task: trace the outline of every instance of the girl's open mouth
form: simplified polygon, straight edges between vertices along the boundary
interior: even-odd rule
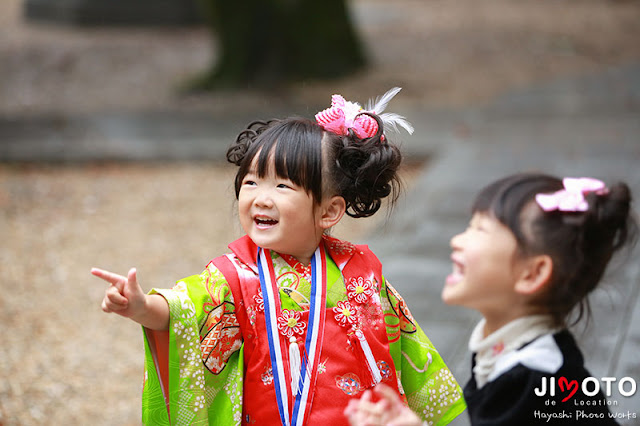
[[[463,277],[464,268],[463,264],[458,261],[452,257],[451,259],[453,268],[452,272],[446,277],[446,284],[451,285],[458,283]]]
[[[255,223],[258,228],[268,228],[273,226],[277,224],[278,222],[277,220],[265,217],[257,217],[253,219]]]

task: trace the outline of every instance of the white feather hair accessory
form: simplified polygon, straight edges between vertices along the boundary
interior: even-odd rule
[[[404,128],[409,134],[413,134],[414,128],[410,122],[405,117],[395,113],[383,113],[392,98],[396,96],[401,91],[401,87],[394,87],[381,96],[376,98],[375,100],[371,99],[368,101],[365,107],[365,111],[373,113],[379,116],[386,128],[392,128],[394,131],[399,132],[399,127]]]
[[[364,109],[358,103],[347,101],[340,95],[336,94],[332,96],[332,103],[331,107],[317,113],[315,117],[318,124],[322,126],[325,130],[341,135],[348,135],[350,130],[354,131],[358,137],[362,139],[374,136],[378,131],[378,122],[366,113],[374,114],[379,117],[383,124],[385,129],[392,129],[398,133],[400,128],[405,129],[409,134],[413,134],[414,129],[410,122],[404,117],[395,113],[383,113],[391,99],[397,95],[401,89],[400,87],[395,87],[374,100],[370,99],[367,103]]]

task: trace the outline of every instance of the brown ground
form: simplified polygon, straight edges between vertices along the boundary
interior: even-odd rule
[[[167,286],[180,277],[197,272],[240,232],[234,219],[231,184],[232,170],[225,165],[183,164],[109,164],[66,167],[0,164],[0,290],[0,320],[4,339],[0,349],[0,424],[139,424],[142,347],[140,328],[124,319],[101,313],[99,306],[105,285],[88,275],[91,265],[123,272],[135,264],[144,287]],[[283,97],[303,104],[325,99],[335,91],[362,101],[396,84],[405,87],[400,101],[438,107],[453,107],[484,102],[509,89],[565,75],[591,71],[640,60],[640,1],[554,0],[430,0],[354,0],[371,11],[359,25],[374,64],[367,73],[337,82],[309,84],[291,89]],[[25,25],[18,19],[21,0],[1,0],[0,5],[0,116],[63,114],[172,107],[212,110],[252,107],[259,111],[265,95],[251,92],[225,93],[189,98],[176,98],[174,88],[207,65],[215,53],[205,30],[80,29]],[[350,221],[335,234],[354,240],[381,221],[372,219],[356,226]],[[410,183],[415,170],[404,173]]]

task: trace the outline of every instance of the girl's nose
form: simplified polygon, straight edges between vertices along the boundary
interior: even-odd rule
[[[453,236],[450,241],[450,247],[455,250],[457,249],[461,249],[462,239],[464,232],[458,234]]]
[[[254,200],[254,204],[261,207],[269,207],[273,206],[273,200],[269,191],[265,189],[266,190],[262,190],[258,191]]]

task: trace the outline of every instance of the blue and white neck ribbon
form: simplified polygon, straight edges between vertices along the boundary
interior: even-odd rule
[[[315,386],[324,330],[326,311],[326,257],[324,248],[322,243],[315,252],[311,260],[311,271],[312,277],[309,318],[306,330],[305,345],[307,356],[301,358],[298,386],[291,386],[291,380],[287,380],[287,369],[291,378],[299,373],[291,371],[292,367],[287,368],[280,335],[277,325],[277,320],[281,310],[279,292],[270,251],[259,248],[257,260],[261,288],[264,300],[264,310],[269,348],[278,407],[282,426],[302,426],[307,417]],[[289,401],[290,395],[293,400],[293,410],[290,418],[289,411]]]

